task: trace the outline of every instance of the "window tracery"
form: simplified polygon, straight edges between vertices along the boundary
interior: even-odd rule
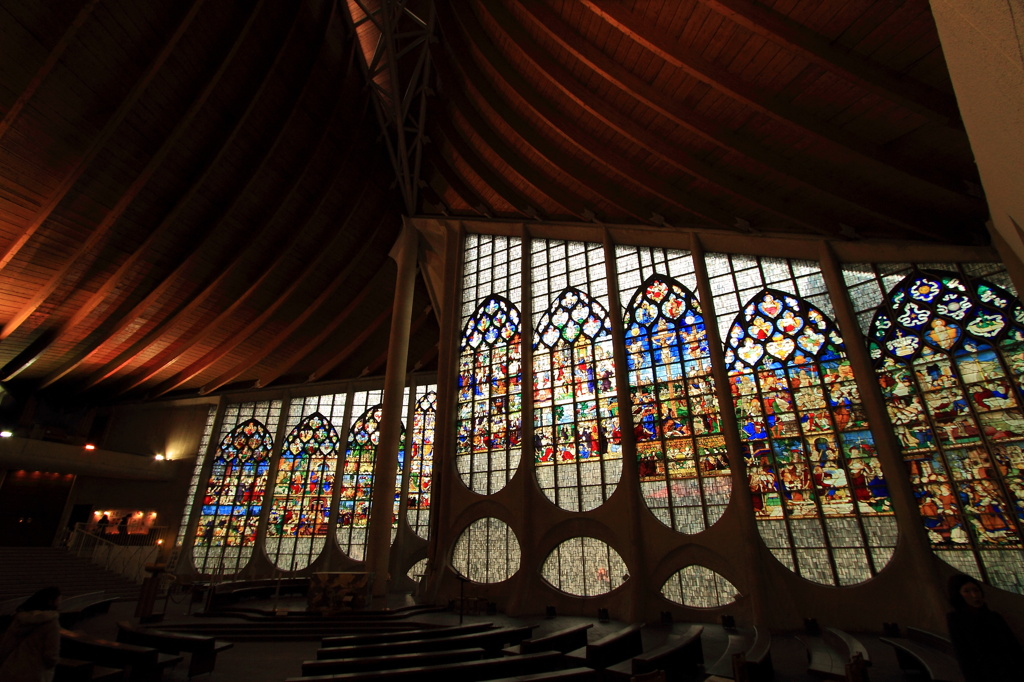
[[[407,490],[407,518],[410,525],[419,537],[427,540],[429,531],[429,522],[433,475],[433,448],[436,413],[437,394],[433,387],[420,387],[418,391],[425,391],[417,401],[413,412],[409,478]]]

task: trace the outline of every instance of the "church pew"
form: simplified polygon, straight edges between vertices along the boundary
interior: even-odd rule
[[[363,646],[353,646],[321,648],[317,653],[317,660],[410,653],[441,650],[480,647],[490,653],[497,654],[506,644],[517,644],[529,637],[535,626],[524,626],[515,628],[497,628],[481,632],[440,638],[411,640]]]
[[[565,653],[587,646],[587,631],[593,627],[593,623],[588,623],[563,629],[549,634],[543,637],[525,640],[519,645],[506,649],[504,653],[513,655],[548,651],[557,651]]]
[[[379,682],[385,680],[415,680],[419,682],[426,680],[442,680],[446,682],[473,682],[519,676],[547,673],[564,668],[566,663],[564,655],[558,652],[542,652],[538,653],[493,658],[434,666],[427,666],[392,669],[388,670],[288,678],[287,682]]]
[[[883,638],[879,640],[894,649],[901,669],[908,673],[919,676],[922,672],[934,682],[963,682],[963,677],[955,657],[949,653],[928,643],[931,639],[925,636],[932,634],[925,631],[919,631],[914,638]],[[944,638],[934,634],[940,644]],[[909,636],[911,628],[907,628]]]
[[[456,626],[419,629],[412,629],[377,633],[323,637],[321,643],[322,647],[360,646],[395,642],[410,639],[425,639],[440,638],[485,631],[495,628],[492,622],[486,622]]]
[[[217,654],[234,646],[232,642],[218,641],[211,637],[191,634],[171,632],[139,627],[123,621],[117,624],[118,630],[117,641],[121,643],[152,647],[165,654],[179,654],[186,652],[190,654],[188,673],[189,678],[214,671]]]
[[[302,676],[304,677],[386,670],[400,668],[434,666],[473,660],[482,660],[487,656],[483,648],[467,648],[450,650],[430,651],[349,658],[306,661],[302,662]]]
[[[804,645],[808,655],[808,673],[821,678],[841,680],[848,682],[861,682],[866,679],[866,667],[870,665],[870,657],[865,646],[853,636],[835,628],[827,628],[818,636],[805,636],[796,638]]]
[[[122,669],[99,666],[90,661],[67,658],[58,658],[54,674],[53,682],[124,682],[126,672]]]
[[[108,596],[105,592],[99,591],[70,597],[62,600],[59,610],[59,620],[61,627],[68,629],[73,628],[78,622],[97,615],[108,613],[111,606],[118,598]]]
[[[588,643],[584,648],[578,649],[566,654],[567,658],[578,664],[601,670],[615,664],[643,653],[643,648],[641,632],[645,624],[634,624],[610,634],[592,643]]]
[[[85,660],[111,667],[128,670],[128,682],[154,682],[161,679],[164,669],[175,665],[184,659],[181,655],[162,654],[154,648],[120,643],[93,637],[81,632],[62,630],[60,652],[62,657]]]
[[[706,671],[709,675],[729,679],[748,679],[753,681],[770,679],[772,675],[771,646],[771,634],[763,628],[754,628],[753,636],[736,633],[730,634],[726,651]]]
[[[542,681],[553,682],[599,682],[603,679],[600,671],[587,667],[578,667],[533,674],[499,678],[491,682],[538,682]]]
[[[634,676],[646,674],[659,670],[664,671],[666,680],[673,681],[680,681],[692,678],[704,661],[701,637],[704,627],[699,625],[692,625],[677,637],[672,638],[659,647],[607,668],[605,678],[611,680],[621,680],[627,682]]]

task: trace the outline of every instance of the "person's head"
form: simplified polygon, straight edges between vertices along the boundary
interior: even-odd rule
[[[978,609],[985,607],[984,594],[980,583],[972,577],[964,574],[956,574],[950,578],[948,585],[948,592],[951,605],[957,610],[963,610],[967,608]]]
[[[59,604],[60,594],[59,588],[52,586],[41,589],[28,598],[27,600],[17,607],[16,611],[33,611],[56,610]]]

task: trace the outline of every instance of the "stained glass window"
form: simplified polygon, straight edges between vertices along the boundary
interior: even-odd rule
[[[417,389],[418,398],[413,413],[413,426],[410,450],[409,479],[407,490],[407,519],[409,524],[419,537],[427,540],[429,529],[429,520],[432,484],[433,450],[437,395],[434,386],[422,386]]]
[[[290,405],[287,425],[290,430],[284,441],[273,492],[266,537],[267,556],[280,568],[292,571],[306,568],[322,551],[326,541],[340,442],[335,423],[342,423],[345,407],[345,394],[295,398]]]
[[[521,370],[520,313],[508,300],[495,294],[483,301],[467,323],[463,334],[460,358],[458,426],[456,460],[463,480],[470,489],[481,494],[490,494],[502,489],[514,473],[521,459]]]
[[[472,581],[480,583],[493,583],[507,580],[519,569],[521,558],[520,545],[512,529],[504,522],[496,518],[490,517],[476,520],[465,529],[455,543],[452,554],[452,566],[457,573]]]
[[[867,338],[894,429],[901,445],[916,500],[931,546],[945,561],[998,587],[1024,594],[1024,414],[1021,410],[1021,380],[1024,375],[1024,308],[1011,292],[987,279],[973,278],[958,271],[913,269],[900,278],[875,308]],[[860,274],[864,280],[879,280],[874,268],[847,266],[847,280]]]
[[[708,568],[698,565],[690,565],[672,575],[661,588],[662,596],[675,603],[695,608],[716,608],[734,602],[738,592],[735,586],[722,576]]]
[[[731,308],[737,290],[753,291],[727,331],[725,357],[744,450],[750,492],[760,534],[775,557],[803,578],[827,585],[851,585],[871,578],[889,561],[895,546],[896,532],[888,491],[840,332],[829,316],[830,308],[816,263],[775,259],[745,259],[731,268],[733,257],[711,254],[707,261],[713,289],[721,292],[724,310]]]
[[[568,511],[586,511],[598,507],[613,493],[621,475],[621,447],[611,329],[606,306],[607,294],[606,264],[601,244],[538,240],[531,242],[535,331],[533,363],[534,377],[534,452],[535,470],[540,488],[551,501]]]
[[[355,417],[349,429],[341,475],[337,530],[337,539],[342,550],[355,560],[364,560],[374,481],[374,465],[380,438],[380,421],[383,411],[381,401],[383,397],[383,391],[362,391],[353,396],[353,413]],[[397,514],[397,507],[393,512],[393,522]]]
[[[176,541],[176,546],[181,547],[184,543],[188,526],[191,519],[191,512],[199,490],[203,467],[213,432],[217,409],[216,405],[211,405],[208,410],[205,427],[201,436],[200,444],[197,453],[196,462],[186,498],[186,505],[182,517],[178,535]]]
[[[575,537],[561,543],[549,554],[541,569],[542,577],[555,588],[572,595],[586,597],[604,594],[618,587],[628,579],[627,568],[620,555],[606,543],[593,537]]]
[[[473,491],[482,494],[491,494],[503,489],[518,467],[521,459],[521,321],[520,317],[522,252],[521,240],[498,236],[470,235],[466,237],[463,266],[462,318],[464,322],[460,358],[456,466],[464,483]]]
[[[713,379],[704,318],[695,294],[674,279],[663,274],[653,273],[637,287],[626,308],[624,322],[634,426],[641,489],[648,507],[665,524],[678,531],[692,534],[702,531],[720,518],[728,501],[730,489],[730,470]]]
[[[206,487],[193,552],[195,566],[200,573],[234,574],[247,564],[251,556],[266,486],[274,433],[281,409],[281,401],[229,405],[225,412],[224,431],[213,459],[211,474]]]

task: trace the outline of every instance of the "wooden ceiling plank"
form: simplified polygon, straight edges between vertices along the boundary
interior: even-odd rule
[[[426,177],[430,178],[430,182],[442,181],[449,191],[454,194],[464,207],[476,207],[481,206],[492,216],[498,215],[493,202],[488,202],[469,185],[450,164],[447,159],[442,157],[433,160],[427,168]],[[443,195],[447,193],[432,184],[427,185],[436,196],[437,201],[443,205],[445,210],[449,212],[458,211],[453,206],[451,201],[444,199]],[[505,199],[499,193],[491,188],[493,193],[500,198]]]
[[[222,343],[173,377],[162,382],[151,397],[158,397],[179,387],[196,376],[206,371],[251,336],[299,290],[304,280],[300,278],[294,278],[288,288],[276,296],[273,304],[263,309],[259,315],[248,322],[243,329],[232,335],[232,341]],[[315,272],[330,266],[330,262],[340,250],[344,238],[348,238],[345,229],[335,230],[333,242],[317,253],[314,261],[306,268],[306,272]],[[202,324],[199,339],[204,339],[218,329],[228,318],[237,305],[251,294],[270,274],[268,270],[247,292],[213,321]],[[173,364],[183,356],[183,351],[162,362],[153,362],[159,366],[144,371],[143,376],[121,390],[121,394],[142,385]],[[357,201],[351,204],[345,222],[357,213],[360,202],[367,197],[364,190]],[[315,210],[311,211],[307,221],[317,215],[321,206],[332,196],[330,192],[325,192]],[[194,346],[198,340],[193,339],[189,342]]]
[[[962,182],[924,164],[912,164],[881,149],[878,145],[825,123],[806,113],[806,109],[788,104],[750,84],[723,68],[704,59],[669,36],[657,26],[613,3],[598,5],[592,0],[579,0],[596,15],[617,27],[635,41],[658,55],[667,62],[722,93],[781,124],[798,129],[801,134],[833,147],[837,147],[850,158],[845,163],[854,163],[861,167],[863,173],[881,172],[893,174],[928,184],[962,196]]]
[[[410,326],[410,338],[415,338],[421,327],[430,319],[435,316],[431,314],[433,310],[431,306],[427,305],[421,314],[416,317],[412,322]],[[386,349],[380,354],[361,371],[360,376],[369,376],[380,369],[385,365],[389,353]],[[413,369],[409,371],[415,371],[415,367]]]
[[[249,118],[257,109],[257,103],[268,86],[269,76],[282,59],[285,49],[296,30],[300,13],[296,12],[293,16],[288,35],[282,42],[272,64],[244,110],[233,123],[231,130],[221,137],[223,141],[210,160],[184,193],[150,233],[146,239],[72,316],[61,325],[63,334],[82,322],[122,283],[129,273],[135,269],[146,253],[157,241],[159,237],[171,229],[183,209],[203,190],[214,171],[225,157],[228,151]],[[153,299],[152,295],[161,293],[170,285],[171,279],[165,278],[158,287],[159,292],[151,291],[144,301],[137,305],[114,325],[120,328],[132,322]],[[52,384],[80,365],[87,357],[91,357],[102,346],[102,342],[86,353],[67,363],[45,380],[43,386]],[[208,233],[205,240],[193,242],[190,254],[181,260],[174,272],[178,272],[195,261],[202,248],[212,235]],[[254,11],[246,25],[251,27],[253,18],[258,14]],[[236,42],[236,47],[245,39],[244,31]],[[104,340],[110,336],[103,335]]]
[[[21,111],[31,99],[62,56],[76,34],[89,17],[100,0],[88,0],[79,11],[74,19],[54,46],[50,51],[46,59],[0,121],[0,138],[1,140]]]
[[[108,236],[113,226],[142,190],[170,152],[175,149],[196,116],[216,89],[222,77],[264,1],[260,0],[254,8],[226,56],[201,92],[193,101],[181,119],[133,182],[124,192],[115,204],[94,227],[87,240],[80,245],[73,257],[66,259],[64,264],[0,330],[0,340],[6,339],[26,321],[60,284],[71,269],[94,252],[95,245]]]
[[[387,308],[365,326],[361,332],[329,359],[318,367],[309,377],[307,381],[312,382],[316,381],[324,376],[340,364],[355,351],[371,336],[387,322],[391,319],[392,310]]]
[[[132,109],[175,47],[206,0],[194,0],[172,34],[119,105],[102,130],[94,139],[82,157],[69,174],[62,179],[56,189],[15,241],[7,247],[0,259],[1,272],[21,250],[64,199],[86,170],[120,126],[124,119]]]
[[[959,111],[954,98],[904,75],[894,72],[855,53],[836,48],[831,42],[812,30],[765,6],[749,0],[697,0],[750,31],[801,55],[805,59],[855,84],[937,123],[952,128],[961,135]]]

